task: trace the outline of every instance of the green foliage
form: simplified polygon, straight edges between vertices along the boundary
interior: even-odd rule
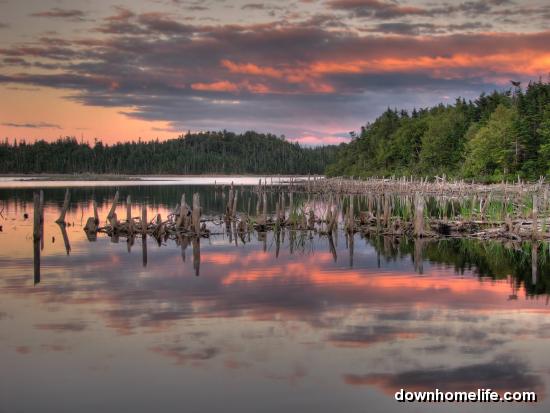
[[[431,175],[438,174],[452,174],[457,168],[462,157],[464,142],[464,135],[469,126],[465,114],[461,109],[461,105],[454,107],[439,107],[428,116],[427,123],[427,128],[422,137],[422,146],[420,154],[420,167],[422,171]]]
[[[0,145],[0,173],[86,173],[139,174],[191,174],[214,173],[260,173],[295,174],[322,173],[327,165],[335,159],[336,147],[332,146],[313,148],[307,148],[269,134],[260,134],[253,132],[239,134],[224,131],[190,134],[162,142],[156,141],[119,143],[109,146],[99,141],[92,147],[84,143],[79,143],[73,138],[61,139],[51,143],[40,141],[30,144],[23,142],[11,144],[6,141]]]
[[[541,138],[541,144],[539,150],[539,157],[541,160],[541,168],[544,169],[546,174],[550,174],[550,105],[547,105],[542,118],[540,126],[537,131]]]
[[[468,177],[487,176],[492,176],[500,178],[508,175],[510,171],[514,169],[514,163],[515,131],[514,124],[518,115],[515,110],[500,104],[491,115],[486,125],[479,128],[467,142],[466,153],[466,157],[464,167],[464,175]],[[470,131],[477,129],[479,124],[475,123],[471,126]]]
[[[451,177],[464,177],[487,181],[497,181],[503,179],[517,179],[518,175],[525,179],[537,179],[542,175],[550,173],[550,84],[540,81],[529,84],[525,91],[520,90],[483,94],[472,102],[459,99],[452,105],[440,105],[427,109],[415,110],[409,115],[406,111],[388,110],[373,122],[363,127],[360,135],[349,143],[340,147],[336,161],[327,167],[326,174],[330,176],[381,176],[404,175],[430,176],[446,174]]]

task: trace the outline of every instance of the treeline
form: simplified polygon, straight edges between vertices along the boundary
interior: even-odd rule
[[[550,175],[550,84],[540,81],[532,83],[523,91],[520,87],[504,92],[495,92],[489,95],[483,94],[473,102],[458,98],[453,105],[439,105],[435,107],[408,112],[389,109],[373,122],[363,127],[358,134],[352,136],[352,143],[341,145],[336,162],[327,167],[327,174],[333,176],[389,176],[393,175],[442,176],[471,178],[482,181],[498,181],[504,179],[537,179],[542,175]]]
[[[135,174],[203,174],[207,173],[322,174],[328,164],[335,161],[336,147],[326,147],[308,148],[287,141],[274,135],[249,132],[238,134],[225,131],[190,134],[166,141],[130,142],[107,145],[98,140],[93,146],[79,142],[73,138],[60,139],[50,143],[42,140],[34,143],[18,142],[9,143],[7,139],[0,145],[0,173],[54,173]]]

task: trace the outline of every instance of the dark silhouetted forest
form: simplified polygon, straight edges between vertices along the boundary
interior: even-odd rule
[[[99,141],[92,146],[72,138],[61,139],[54,142],[38,141],[34,143],[4,141],[0,146],[0,173],[63,173],[67,174],[80,173],[109,174],[191,174],[224,173],[319,174],[324,172],[327,165],[335,160],[336,147],[332,146],[312,148],[304,147],[269,134],[260,134],[253,132],[239,134],[224,131],[190,134],[166,141],[131,142],[106,145]]]
[[[368,124],[352,137],[352,143],[341,145],[336,162],[327,168],[327,174],[333,176],[399,176],[406,175],[463,177],[484,181],[498,181],[504,179],[537,179],[542,175],[550,174],[550,84],[540,81],[529,84],[525,90],[518,87],[504,92],[495,92],[489,95],[483,94],[473,102],[458,98],[453,105],[440,105],[427,109],[415,110],[411,113],[389,109],[373,122]]]

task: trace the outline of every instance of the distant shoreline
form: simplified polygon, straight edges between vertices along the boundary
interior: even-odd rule
[[[292,182],[297,182],[307,180],[309,176],[297,175],[144,175],[82,174],[75,175],[67,174],[2,174],[0,178],[0,189],[37,188],[90,187],[154,186],[173,185],[185,186],[204,185],[226,186],[233,184],[241,186],[256,186],[261,181],[263,185],[286,185]],[[318,179],[320,175],[312,176],[312,178]]]
[[[118,175],[114,174],[0,174],[0,179],[4,178],[21,180],[22,181],[76,181],[150,181],[155,179],[162,180],[173,178],[195,178],[218,177],[222,178],[233,177],[238,178],[245,177],[288,177],[303,178],[308,176],[306,175],[278,174],[187,174],[183,175],[169,174],[138,174],[134,175],[122,174]],[[322,175],[310,175],[318,177]]]

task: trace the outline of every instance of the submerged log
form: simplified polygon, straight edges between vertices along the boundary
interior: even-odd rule
[[[87,237],[89,241],[95,241],[97,238],[97,232],[98,228],[94,217],[89,217],[85,225],[84,230],[86,233]]]

